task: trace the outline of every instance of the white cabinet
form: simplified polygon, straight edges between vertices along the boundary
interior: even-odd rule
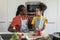
[[[57,14],[58,18],[58,30],[60,33],[60,0],[58,0],[58,16]]]
[[[0,0],[0,32],[5,31],[7,31],[7,16],[8,18],[7,13],[7,0]]]
[[[58,12],[57,7],[57,0],[44,0],[43,2],[47,5],[47,9],[44,14],[45,14],[46,17],[47,15],[48,23],[46,28],[46,32],[49,33],[53,33],[57,31],[58,31],[58,24],[57,26],[58,22],[57,24],[58,20],[57,22],[58,15],[57,17]]]
[[[0,0],[0,21],[6,21],[7,15],[7,0]]]
[[[8,22],[10,22],[12,20],[16,13],[17,8],[18,4],[17,6],[17,0],[10,0],[6,1],[8,2],[8,8],[7,6],[8,10],[7,13],[8,11]]]

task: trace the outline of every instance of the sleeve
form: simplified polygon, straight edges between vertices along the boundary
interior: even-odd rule
[[[31,23],[33,26],[35,22],[33,21],[35,21],[35,17],[34,16]]]
[[[17,18],[16,17],[14,18],[13,19],[10,25],[12,26],[10,27],[13,27],[17,25]]]
[[[44,28],[46,26],[47,22],[47,18],[45,16],[44,18]]]

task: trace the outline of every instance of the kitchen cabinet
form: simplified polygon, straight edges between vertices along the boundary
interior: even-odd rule
[[[7,0],[0,0],[0,32],[4,31],[5,33],[7,30],[7,16],[8,18],[7,13]]]
[[[48,19],[48,23],[46,27],[46,32],[49,33],[53,33],[57,31],[58,31],[58,15],[57,17],[58,13],[58,6],[56,5],[58,5],[57,1],[59,0],[43,0],[43,2],[47,5],[47,9],[44,14],[47,18]]]
[[[58,16],[57,14],[58,18],[57,17],[58,21],[57,19],[58,22],[58,26],[57,29],[58,27],[58,32],[60,32],[60,0],[58,0],[58,6],[57,4],[58,8]]]

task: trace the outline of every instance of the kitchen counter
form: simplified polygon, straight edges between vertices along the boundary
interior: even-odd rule
[[[34,32],[25,33],[21,33],[17,32],[18,33],[6,32],[0,32],[0,36],[4,39],[8,39],[7,40],[11,38],[12,36],[12,34],[24,34],[24,38],[25,37],[30,40],[38,38],[46,37],[45,38],[50,35],[45,34],[47,35],[39,36],[32,36],[30,35]]]
[[[0,32],[0,34],[14,34],[11,32]]]

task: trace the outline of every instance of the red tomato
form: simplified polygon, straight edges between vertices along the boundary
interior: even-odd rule
[[[41,31],[38,31],[37,36],[41,36],[42,35]]]
[[[23,35],[24,37],[24,34],[16,34],[20,37],[18,38],[22,38]]]

